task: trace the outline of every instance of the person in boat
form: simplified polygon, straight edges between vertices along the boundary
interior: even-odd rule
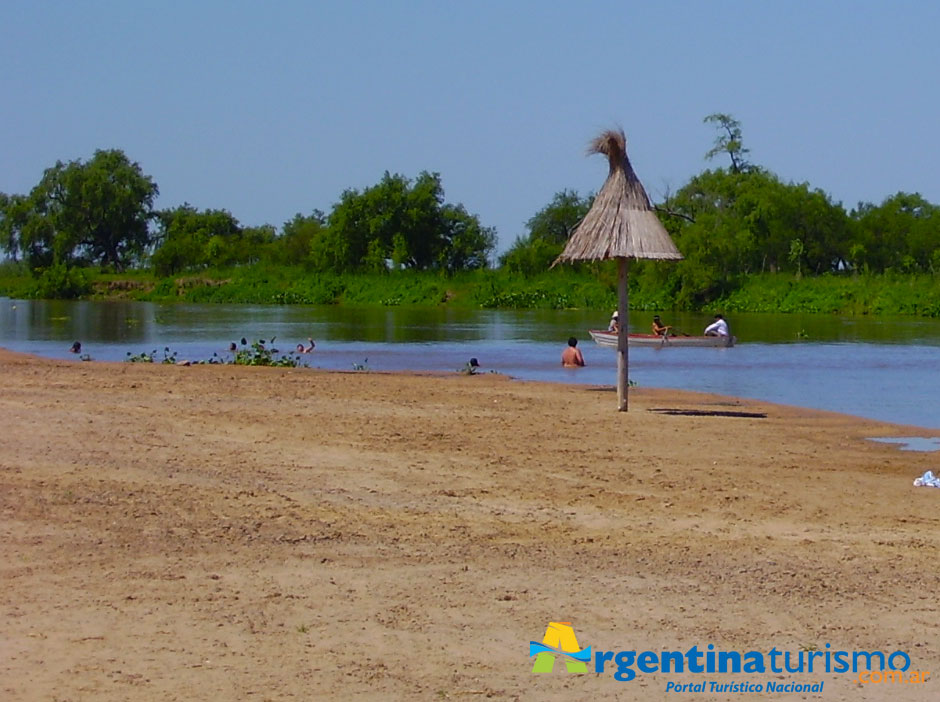
[[[704,331],[704,336],[717,336],[726,337],[730,335],[728,325],[721,314],[716,314],[714,322],[706,327]]]
[[[585,366],[584,358],[581,352],[577,347],[577,339],[573,336],[568,339],[568,345],[563,352],[561,358],[562,366],[568,368],[577,367],[581,367]]]
[[[619,313],[616,309],[612,314],[609,324],[608,328],[608,332],[615,333],[619,333]]]
[[[652,323],[652,332],[654,335],[664,337],[671,336],[672,326],[663,324],[659,315],[654,315]]]

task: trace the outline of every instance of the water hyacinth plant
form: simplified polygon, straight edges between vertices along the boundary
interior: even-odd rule
[[[133,355],[129,350],[126,355],[125,362],[132,363],[152,363],[156,362],[157,354],[157,350],[155,349],[149,353],[143,352]],[[164,347],[163,352],[163,358],[160,363],[169,365],[177,363],[177,352],[171,352],[170,347]]]
[[[273,346],[276,337],[272,337],[269,342],[263,339],[250,343],[243,337],[241,341],[241,348],[234,349],[234,356],[229,360],[224,360],[215,352],[210,359],[191,362],[187,361],[183,362],[177,360],[177,351],[172,351],[168,346],[163,349],[163,358],[159,362],[163,364],[184,365],[219,364],[227,363],[237,365],[287,367],[306,366],[296,354],[283,354]],[[129,363],[157,363],[158,351],[155,349],[150,352],[142,352],[135,354],[128,351],[124,360]]]
[[[242,338],[243,346],[235,352],[233,363],[237,365],[287,367],[295,367],[303,365],[297,355],[289,353],[282,355],[278,349],[273,347],[276,337],[272,337],[268,343],[263,339],[253,342],[249,345],[244,343],[246,340]]]

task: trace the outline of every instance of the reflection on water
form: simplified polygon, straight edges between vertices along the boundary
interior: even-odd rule
[[[95,360],[122,361],[127,355],[170,347],[181,359],[206,360],[215,353],[225,358],[231,341],[278,338],[276,345],[287,351],[312,336],[318,344],[309,362],[317,367],[346,370],[367,360],[370,370],[454,371],[465,366],[470,357],[477,357],[485,370],[495,370],[521,379],[612,385],[616,373],[615,352],[593,345],[586,329],[606,326],[610,310],[522,311],[467,310],[444,308],[384,308],[162,304],[113,301],[99,302],[23,301],[0,298],[0,346],[57,358],[74,358],[67,350],[76,339]],[[940,397],[940,321],[927,319],[873,319],[810,315],[739,315],[729,318],[740,345],[731,349],[700,348],[630,349],[630,376],[641,387],[671,387],[764,399],[925,427],[940,427],[935,398]],[[588,366],[580,369],[561,369],[559,356],[571,334],[578,338]],[[698,334],[711,319],[707,314],[664,314],[678,332]],[[632,312],[631,331],[646,331],[653,313]]]
[[[931,452],[940,450],[940,438],[920,437],[873,437],[869,440],[884,443],[900,444],[900,450],[905,451],[910,451]]]

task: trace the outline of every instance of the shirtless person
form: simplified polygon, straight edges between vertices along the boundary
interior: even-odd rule
[[[586,366],[582,354],[577,347],[577,339],[571,336],[568,341],[568,346],[562,353],[561,359],[563,367],[569,368]]]
[[[671,325],[665,325],[663,324],[659,315],[653,316],[652,329],[653,334],[657,336],[669,336],[672,329]]]

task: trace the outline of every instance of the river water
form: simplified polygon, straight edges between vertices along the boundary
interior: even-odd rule
[[[513,311],[404,308],[160,304],[116,301],[25,301],[0,298],[0,347],[56,358],[76,358],[67,349],[77,339],[94,361],[122,361],[129,353],[176,351],[178,359],[202,360],[231,357],[227,350],[232,341],[276,338],[275,346],[286,352],[311,336],[318,346],[304,361],[318,368],[349,370],[359,366],[378,371],[455,371],[477,357],[483,372],[496,371],[519,379],[612,386],[616,376],[615,351],[594,346],[586,329],[606,327],[610,311]],[[630,348],[630,378],[641,387],[662,387],[698,390],[847,413],[880,420],[940,429],[940,320],[910,318],[878,319],[812,315],[740,314],[728,319],[739,342],[734,348]],[[578,338],[588,366],[578,369],[561,369],[559,357],[571,335]],[[706,314],[674,314],[665,320],[682,332],[698,334],[710,320]],[[631,331],[647,331],[652,313],[632,312]]]

